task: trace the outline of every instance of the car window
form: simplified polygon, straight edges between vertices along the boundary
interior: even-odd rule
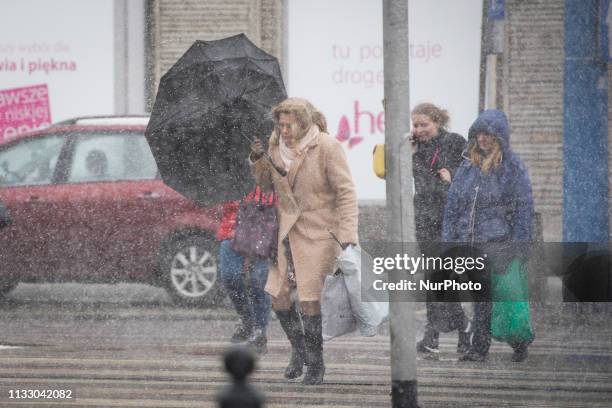
[[[57,162],[60,155],[64,140],[64,137],[60,135],[55,135],[25,140],[0,151],[0,186],[4,187],[11,186],[42,185],[51,183]]]
[[[144,135],[138,134],[101,134],[77,138],[71,167],[67,182],[115,181],[130,180],[155,179],[157,172],[156,164]]]

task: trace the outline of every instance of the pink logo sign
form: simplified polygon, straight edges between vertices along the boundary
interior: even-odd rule
[[[348,148],[351,149],[363,141],[364,137],[359,134],[368,134],[372,135],[378,133],[384,133],[384,112],[382,111],[377,114],[360,108],[360,101],[354,100],[353,118],[354,127],[353,129],[354,137],[351,133],[351,123],[346,115],[342,115],[339,122],[336,135],[336,139],[342,143],[347,142],[348,144]],[[362,127],[365,123],[365,128]],[[360,133],[360,126],[362,130]]]
[[[0,144],[16,138],[20,134],[36,129],[49,126],[51,122],[51,117],[48,94],[48,88],[46,84],[2,90],[0,90]]]

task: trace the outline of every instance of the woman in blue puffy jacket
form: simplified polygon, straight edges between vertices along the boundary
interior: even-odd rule
[[[490,257],[498,272],[505,270],[509,261],[515,257],[526,257],[528,244],[532,238],[533,203],[531,186],[527,170],[523,163],[510,147],[509,140],[509,125],[505,114],[499,110],[487,110],[482,112],[469,129],[468,147],[464,155],[465,159],[458,169],[449,190],[444,216],[442,238],[446,242],[479,243],[493,243],[499,249],[499,243],[508,243],[505,251]],[[490,301],[474,303],[474,331],[470,350],[459,359],[463,361],[484,361],[488,355],[491,339],[490,329],[492,305]],[[512,344],[514,350],[513,361],[523,361],[527,356],[527,342]]]

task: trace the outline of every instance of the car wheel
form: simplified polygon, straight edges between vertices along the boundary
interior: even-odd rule
[[[187,236],[174,239],[163,249],[160,268],[161,277],[168,293],[177,304],[189,306],[213,305],[223,300],[223,293],[218,276],[218,242],[202,236]]]

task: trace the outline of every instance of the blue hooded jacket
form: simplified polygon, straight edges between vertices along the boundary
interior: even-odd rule
[[[476,141],[476,135],[482,132],[496,136],[501,146],[503,156],[500,166],[484,174],[478,166],[472,164],[469,159],[464,160],[456,172],[449,190],[444,214],[442,240],[446,242],[530,242],[532,237],[533,203],[531,186],[527,170],[522,161],[511,151],[509,143],[509,126],[505,114],[499,110],[487,110],[482,112],[469,129],[468,150]]]

